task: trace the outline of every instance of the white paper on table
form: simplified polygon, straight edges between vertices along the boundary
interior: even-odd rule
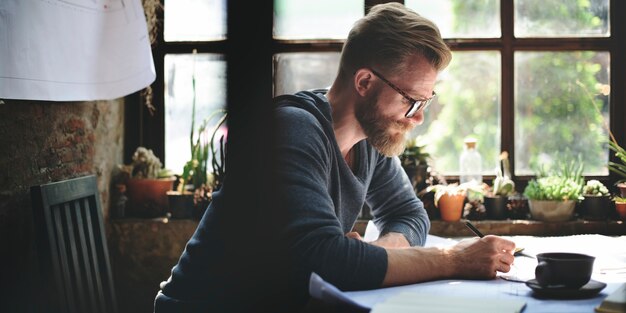
[[[473,312],[490,313],[521,312],[526,305],[524,300],[512,298],[502,299],[482,299],[478,300],[474,297],[467,297],[448,294],[419,293],[409,292],[403,292],[389,298],[385,301],[376,305],[372,308],[371,313],[396,313],[415,312],[418,310],[421,312]]]
[[[599,235],[579,235],[575,236],[555,237],[511,236],[504,237],[514,241],[520,247],[525,247],[524,251],[531,255],[543,252],[576,252],[589,254],[596,257],[592,279],[607,283],[607,287],[594,297],[569,301],[532,298],[532,290],[523,283],[506,281],[502,279],[490,280],[444,280],[371,290],[342,292],[332,285],[320,279],[314,288],[326,290],[326,300],[330,297],[340,303],[347,303],[363,308],[371,308],[405,292],[413,294],[436,294],[468,297],[485,301],[493,301],[517,299],[526,303],[526,312],[592,312],[595,307],[599,305],[602,299],[619,287],[626,279],[626,236],[618,237],[611,237]],[[425,246],[455,244],[455,240],[429,235]],[[516,257],[516,264],[525,263],[524,269],[534,274],[533,258]],[[321,292],[310,289],[311,294],[317,293],[318,297]],[[517,273],[520,277],[529,273]]]
[[[142,89],[152,83],[156,77],[142,4],[140,0],[0,0],[0,98],[58,101],[78,101],[101,100],[118,98]]]
[[[378,239],[380,233],[377,227],[372,220],[369,220],[365,230],[363,240],[367,242],[370,242],[375,240]]]

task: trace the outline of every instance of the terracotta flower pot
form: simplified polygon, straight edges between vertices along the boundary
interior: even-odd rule
[[[174,179],[169,178],[167,179],[129,179],[126,185],[126,195],[128,198],[128,202],[126,206],[126,214],[129,216],[150,218],[155,217],[164,216],[168,206],[167,190],[168,191],[172,190]]]
[[[462,215],[465,196],[464,194],[443,194],[438,201],[438,205],[441,215],[441,220],[449,222],[459,221]]]

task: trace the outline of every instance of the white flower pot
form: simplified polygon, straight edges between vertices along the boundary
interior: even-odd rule
[[[571,220],[574,214],[574,209],[576,204],[576,200],[566,200],[562,201],[556,200],[529,200],[530,211],[532,218],[537,220],[544,221],[554,222]]]

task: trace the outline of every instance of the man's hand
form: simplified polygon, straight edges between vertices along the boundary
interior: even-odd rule
[[[414,247],[402,249],[387,248],[388,260],[387,272],[382,286],[391,286],[421,282],[440,279],[460,278],[475,279],[494,279],[497,271],[508,272],[514,259],[513,253],[515,248],[515,242],[496,236],[489,235],[482,238],[475,238],[462,241],[451,247],[446,248],[430,247]]]
[[[349,232],[348,234],[347,232],[345,236],[349,238],[356,239],[363,241],[363,239],[358,232]]]
[[[488,235],[482,238],[475,238],[462,241],[446,250],[450,258],[450,265],[453,269],[452,276],[454,277],[476,279],[484,279],[495,278],[497,271],[504,272],[509,272],[514,259],[515,242],[496,236]]]

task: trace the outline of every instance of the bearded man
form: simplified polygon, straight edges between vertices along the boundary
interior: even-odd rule
[[[451,53],[435,24],[398,3],[374,5],[367,15],[355,23],[343,47],[337,76],[329,90],[315,90],[280,96],[275,101],[275,122],[279,131],[275,139],[278,206],[284,207],[280,229],[275,230],[277,242],[287,251],[284,272],[292,295],[307,295],[307,279],[313,271],[342,290],[361,290],[447,278],[489,279],[495,277],[497,271],[508,272],[513,261],[514,243],[494,235],[465,241],[448,248],[423,247],[430,227],[429,218],[401,166],[397,155],[403,151],[406,133],[424,121],[423,113],[436,95],[434,89],[438,73],[451,61]],[[227,311],[231,308],[241,308],[232,293],[245,294],[246,286],[231,283],[218,265],[227,264],[224,251],[238,248],[229,246],[219,239],[219,206],[227,206],[217,193],[169,280],[162,285],[155,304],[155,312]],[[380,237],[372,242],[365,242],[351,230],[365,203],[371,208],[374,222],[380,231]],[[228,176],[223,188],[228,188]]]

